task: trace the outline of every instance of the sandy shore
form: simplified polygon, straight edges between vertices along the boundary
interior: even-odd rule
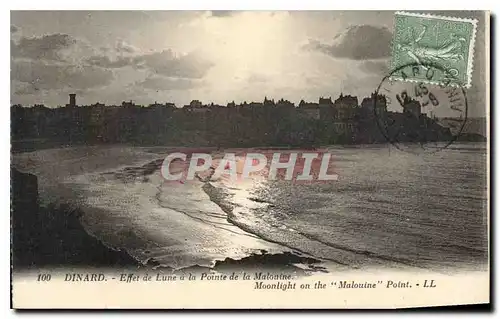
[[[313,271],[321,270],[317,260],[276,244],[268,242],[235,226],[227,221],[227,215],[215,204],[210,201],[199,185],[177,188],[165,184],[154,168],[160,164],[158,154],[126,153],[122,150],[85,148],[70,150],[45,150],[38,152],[20,154],[12,161],[24,171],[36,173],[40,178],[15,171],[13,181],[19,188],[12,197],[25,193],[26,186],[36,189],[28,204],[17,205],[12,212],[14,220],[15,252],[14,264],[20,266],[59,266],[64,265],[102,267],[160,267],[166,269],[190,269],[194,268],[224,270],[233,268],[259,268],[298,271],[303,268]],[[56,204],[50,204],[50,200],[60,188],[65,197]],[[106,165],[99,165],[99,157],[106,159]],[[43,189],[43,196],[38,197],[39,187]],[[199,196],[206,196],[206,200],[201,200]],[[138,170],[130,169],[138,166]],[[27,200],[25,195],[21,201]],[[51,161],[59,158],[58,162]]]

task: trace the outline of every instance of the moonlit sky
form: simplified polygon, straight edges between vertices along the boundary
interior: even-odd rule
[[[11,11],[11,102],[26,105],[41,103],[53,107],[68,103],[68,93],[78,93],[77,101],[79,105],[101,102],[109,105],[131,100],[139,104],[174,102],[179,107],[196,98],[205,103],[217,103],[261,101],[266,97],[275,99],[284,98],[296,103],[302,99],[316,102],[320,96],[338,97],[339,93],[357,95],[360,101],[374,91],[387,71],[393,27],[393,12],[383,11],[364,12],[346,11],[283,11],[271,12],[249,11],[107,11]],[[469,116],[484,116],[486,81],[484,16],[480,13],[454,12],[446,15],[473,17],[479,19],[472,87],[468,92]]]

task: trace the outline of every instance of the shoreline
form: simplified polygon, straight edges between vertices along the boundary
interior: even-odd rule
[[[126,143],[95,143],[91,144],[85,143],[71,143],[45,140],[40,142],[38,139],[22,139],[18,140],[11,140],[11,154],[19,154],[33,152],[42,150],[59,149],[81,147],[134,147],[148,149],[162,148],[163,149],[225,149],[236,149],[240,148],[260,150],[268,150],[273,149],[280,150],[303,149],[319,149],[327,147],[336,148],[353,148],[374,147],[392,145],[389,141],[370,143],[346,143],[307,145],[292,145],[288,146],[278,145],[274,146],[270,145],[240,146],[241,145],[223,146],[218,147],[211,145],[185,145],[181,146],[175,145],[142,144]],[[484,139],[470,140],[463,138],[457,138],[450,146],[454,144],[487,144],[490,142],[485,136]],[[443,143],[447,141],[438,141],[438,143]],[[464,135],[473,135],[468,133],[464,133]]]
[[[37,178],[34,174],[23,173],[12,167],[11,171],[12,185],[11,189],[12,205],[11,215],[12,223],[12,265],[14,271],[23,271],[35,268],[83,268],[152,269],[175,272],[192,271],[229,271],[236,269],[276,270],[297,273],[304,275],[311,271],[324,271],[322,267],[318,265],[321,261],[310,257],[302,256],[291,252],[273,253],[262,250],[258,253],[251,253],[242,258],[235,258],[213,259],[213,267],[201,266],[197,264],[176,269],[162,265],[152,257],[142,263],[125,249],[110,246],[87,230],[81,221],[82,211],[64,204],[57,206],[53,204],[43,206],[39,205]],[[301,264],[305,267],[299,267],[294,264]],[[42,224],[44,229],[39,229]]]

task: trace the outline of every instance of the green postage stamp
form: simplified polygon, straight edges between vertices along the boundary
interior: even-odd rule
[[[391,64],[392,70],[397,70],[390,79],[421,82],[432,84],[442,84],[469,88],[471,84],[471,75],[473,67],[474,45],[478,20],[434,15],[403,12],[395,12],[395,27],[392,46],[392,55]]]

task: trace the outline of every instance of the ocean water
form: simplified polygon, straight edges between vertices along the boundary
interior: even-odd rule
[[[440,152],[416,154],[400,151],[388,146],[331,147],[332,161],[339,180],[320,183],[299,184],[281,180],[271,181],[264,178],[254,178],[240,183],[223,178],[216,180],[205,179],[182,183],[167,181],[160,174],[161,159],[172,150],[164,148],[90,147],[45,150],[14,155],[13,162],[21,170],[38,174],[42,197],[46,202],[65,201],[77,206],[85,212],[82,222],[88,231],[112,247],[124,248],[142,263],[152,259],[163,265],[178,268],[195,265],[208,266],[227,257],[239,259],[256,252],[296,252],[322,260],[330,268],[413,268],[438,270],[457,269],[485,269],[488,259],[487,169],[486,144],[454,144]]]

